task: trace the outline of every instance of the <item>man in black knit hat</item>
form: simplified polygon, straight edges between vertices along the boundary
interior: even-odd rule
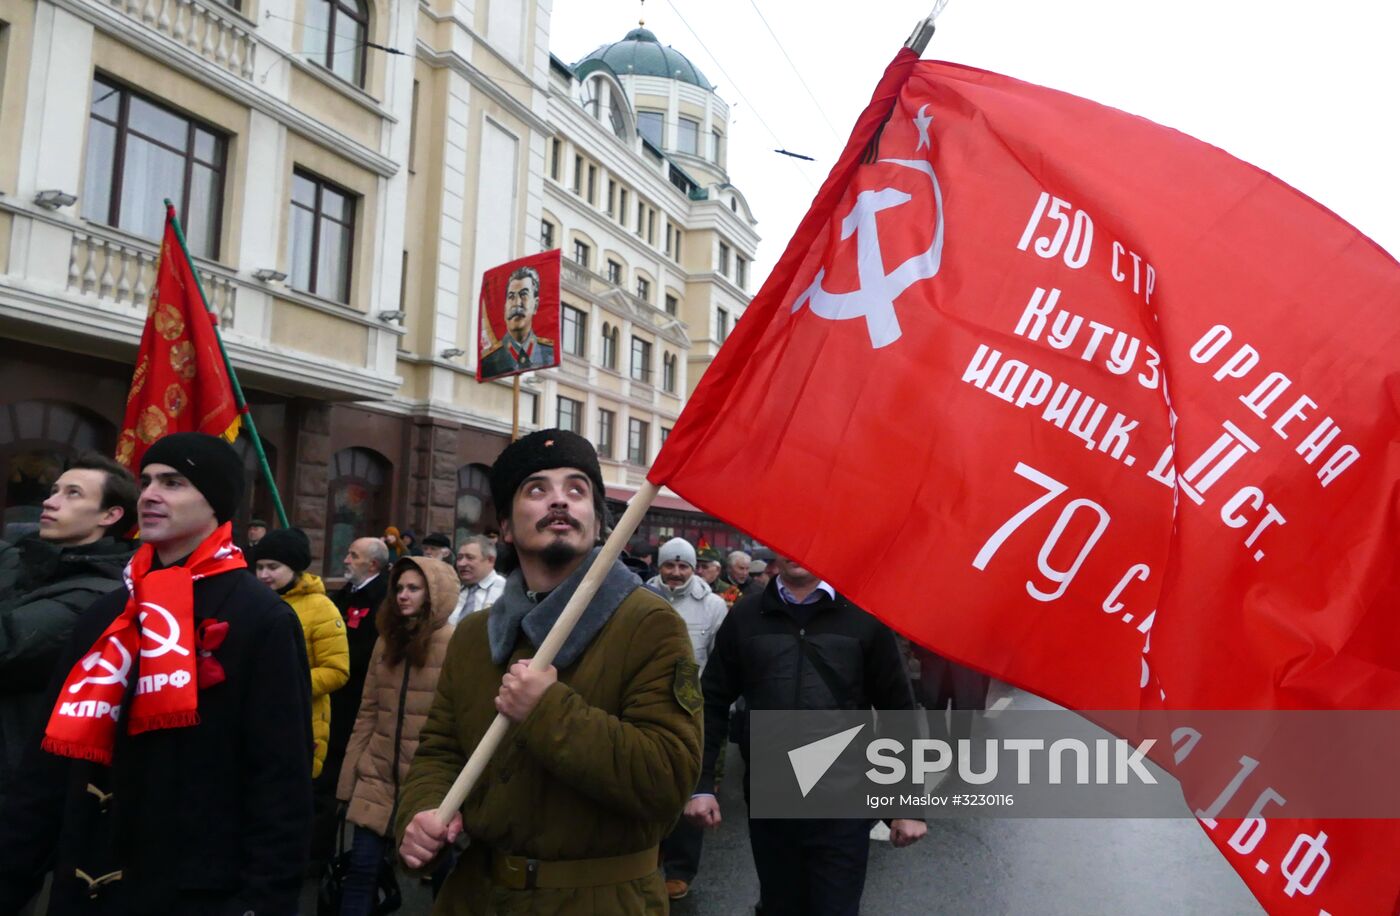
[[[230,521],[242,497],[243,464],[226,441],[198,433],[180,433],[156,441],[142,458],[138,507],[142,544],[124,573],[126,585],[96,601],[79,619],[48,692],[51,713],[41,741],[36,735],[0,815],[0,912],[17,912],[52,866],[54,875],[49,913],[153,914],[296,913],[311,815],[310,687],[301,627],[291,609],[255,579],[233,540]]]
[[[668,900],[658,865],[659,842],[671,828],[699,775],[701,694],[685,623],[622,564],[615,561],[551,666],[535,671],[528,664],[597,556],[597,545],[606,528],[604,488],[597,456],[587,439],[556,428],[531,434],[505,448],[490,472],[503,541],[513,547],[518,564],[490,609],[461,619],[439,677],[438,693],[400,797],[398,824],[402,859],[413,868],[429,867],[462,831],[472,840],[438,894],[438,913],[475,913],[490,899],[499,911],[613,915],[664,912]],[[511,722],[504,741],[465,804],[444,828],[434,811],[498,711]]]

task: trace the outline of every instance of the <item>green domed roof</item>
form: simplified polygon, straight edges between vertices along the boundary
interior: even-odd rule
[[[637,28],[627,33],[621,41],[602,45],[576,63],[573,68],[580,77],[585,76],[600,64],[607,64],[618,76],[637,75],[670,78],[695,85],[712,92],[714,87],[697,67],[682,54],[669,46],[663,47],[652,32],[644,28]]]

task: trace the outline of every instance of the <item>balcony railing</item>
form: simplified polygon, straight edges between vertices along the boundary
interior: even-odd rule
[[[251,79],[254,73],[254,60],[257,43],[250,31],[229,14],[217,12],[197,0],[108,0],[110,6],[143,23],[187,48],[217,66],[245,79]]]
[[[587,295],[596,296],[606,295],[619,299],[634,319],[656,332],[660,332],[677,324],[677,319],[651,303],[638,297],[602,276],[565,258],[562,262],[562,281]]]
[[[110,304],[132,308],[145,308],[155,280],[158,250],[154,243],[138,243],[120,236],[100,234],[95,230],[75,231],[72,235],[67,276],[67,289],[87,297],[93,297]],[[207,262],[197,264],[209,308],[219,316],[221,326],[230,327],[234,324],[238,286],[231,277],[223,274],[221,269]]]

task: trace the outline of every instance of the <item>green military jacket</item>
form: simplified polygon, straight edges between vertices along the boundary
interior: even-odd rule
[[[593,888],[512,890],[493,885],[489,869],[491,851],[551,861],[619,856],[656,846],[674,825],[697,783],[702,746],[702,712],[692,651],[684,621],[657,595],[639,586],[624,597],[576,660],[559,671],[559,678],[524,722],[513,725],[461,810],[470,844],[436,899],[434,914],[635,914],[667,912],[668,902],[659,870],[639,880]],[[436,808],[496,715],[494,700],[508,666],[535,653],[531,640],[520,635],[509,658],[499,665],[492,657],[488,618],[501,612],[499,606],[463,619],[451,640],[427,723],[400,798],[397,838],[416,813]]]

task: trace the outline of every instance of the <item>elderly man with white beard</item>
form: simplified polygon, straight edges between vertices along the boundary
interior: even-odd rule
[[[728,610],[727,605],[696,572],[696,551],[690,543],[680,538],[675,538],[662,545],[658,552],[659,575],[646,583],[668,600],[686,624],[697,663],[702,672],[713,646],[717,632]],[[686,896],[698,870],[703,841],[703,828],[683,817],[661,846],[668,896],[675,901]]]

